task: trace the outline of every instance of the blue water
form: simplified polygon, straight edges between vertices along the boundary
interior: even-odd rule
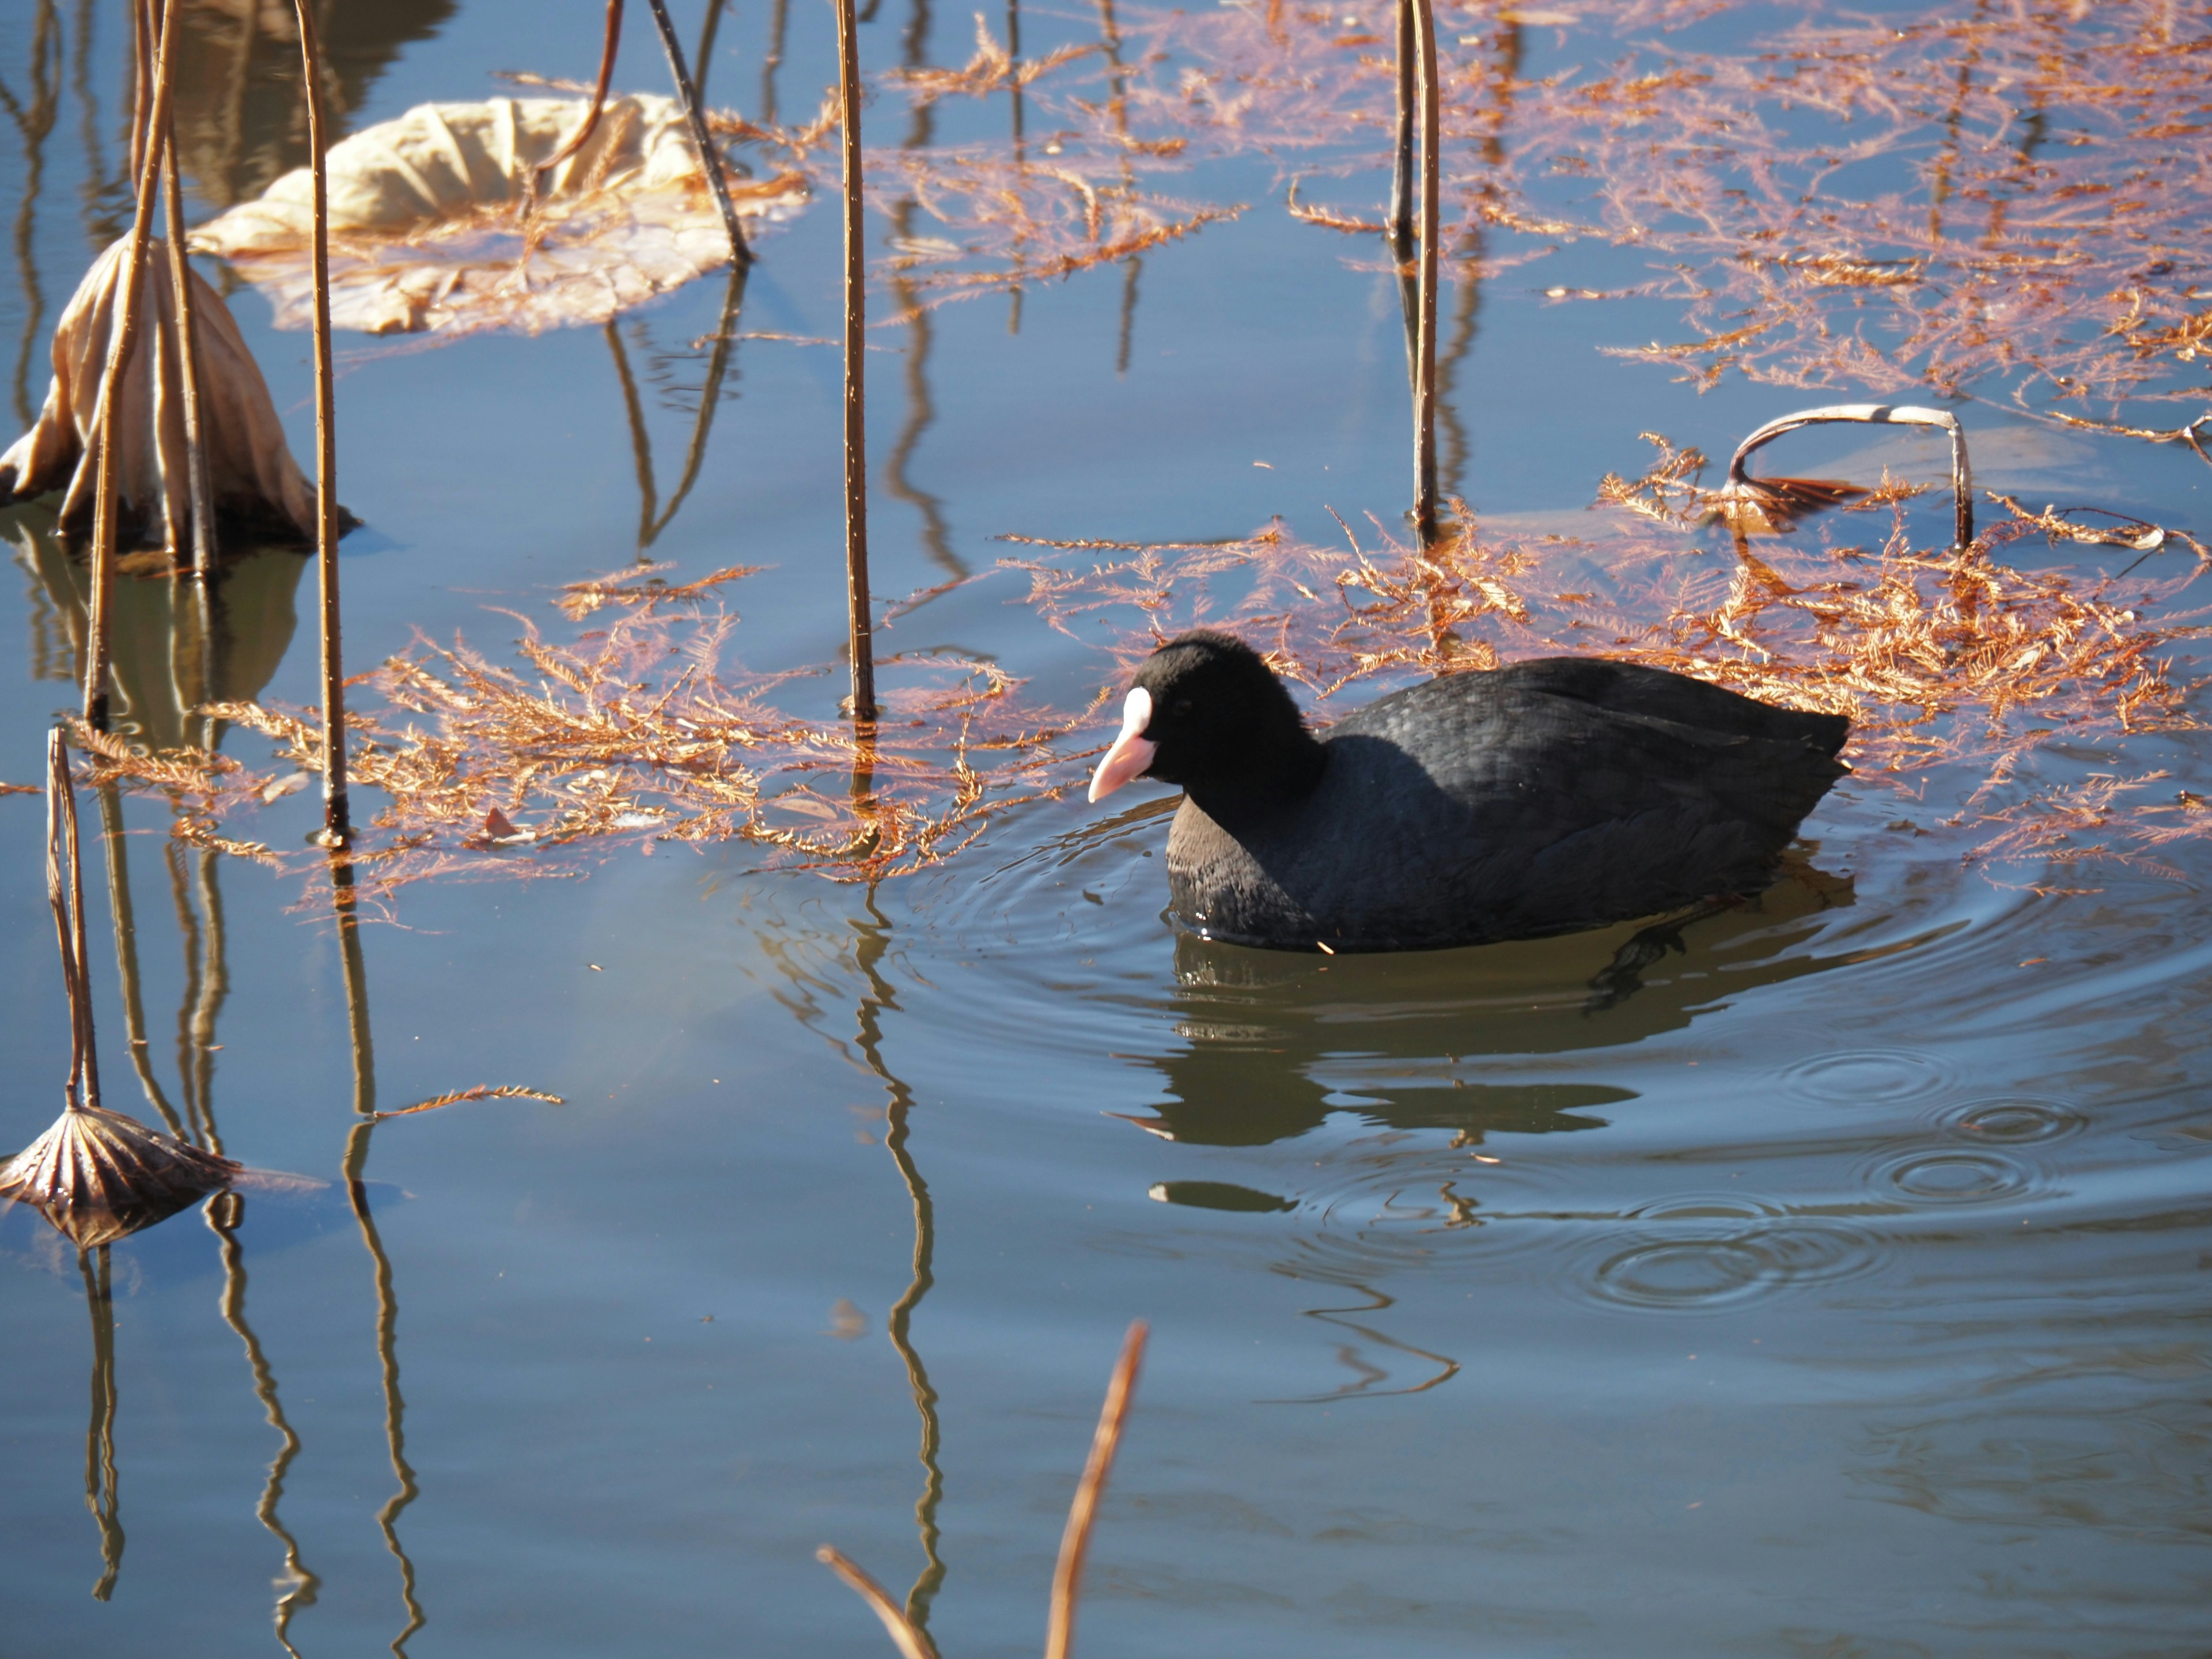
[[[947,1658],[1035,1650],[1061,1522],[1123,1328],[1149,1319],[1152,1349],[1093,1548],[1080,1640],[1085,1653],[2169,1655],[2206,1645],[2208,1012],[2212,910],[2201,846],[2042,896],[1964,867],[1948,812],[1849,780],[1806,827],[1813,848],[1756,907],[1698,924],[1610,1006],[1589,987],[1634,930],[1407,958],[1279,958],[1176,939],[1164,921],[1164,792],[1024,807],[947,865],[873,889],[758,870],[757,848],[625,845],[556,879],[438,880],[404,889],[361,937],[375,1106],[515,1082],[566,1101],[485,1100],[380,1123],[368,1136],[366,1219],[341,1182],[362,1089],[339,938],[299,879],[171,843],[160,798],[123,803],[148,1070],[170,1102],[202,1101],[232,1157],[334,1185],[245,1196],[232,1248],[198,1211],[112,1246],[114,1578],[86,1497],[91,1309],[76,1255],[27,1210],[0,1218],[2,1653],[240,1654],[288,1638],[304,1654],[884,1654],[883,1632],[811,1553],[832,1541],[918,1607]],[[1398,511],[1406,489],[1404,364],[1395,289],[1350,240],[1288,220],[1271,162],[1204,166],[1190,191],[1255,207],[1145,259],[1123,373],[1121,271],[996,295],[931,313],[918,433],[911,325],[871,360],[875,582],[887,597],[994,567],[1000,534],[1190,541]],[[638,467],[605,330],[416,346],[342,341],[340,495],[366,522],[343,559],[349,667],[457,635],[497,658],[555,589],[638,555]],[[1464,495],[1505,530],[1576,525],[1602,472],[1640,471],[1650,429],[1714,453],[1807,397],[1730,379],[1709,393],[1592,349],[1676,333],[1678,304],[1547,305],[1541,287],[1634,281],[1644,255],[1582,246],[1488,283],[1456,381]],[[733,652],[755,670],[834,663],[842,639],[837,356],[822,347],[746,342],[695,490],[649,550],[680,580],[745,562]],[[495,95],[494,70],[589,72],[598,7],[341,7],[367,40],[349,131],[430,99]],[[29,796],[0,799],[0,950],[15,1061],[0,1143],[27,1144],[57,1112],[68,1052]],[[2207,470],[2186,450],[2064,434],[1976,409],[1979,482],[2203,526]],[[1110,658],[1045,628],[1009,574],[900,618],[888,642],[982,653],[1077,704],[1114,676]],[[88,226],[82,100],[66,76],[28,238],[44,321],[20,276],[0,281],[0,337],[44,333],[113,218]],[[710,277],[619,322],[666,506],[722,295]],[[0,631],[27,644],[0,689],[0,778],[36,779],[51,714],[75,700],[52,592],[25,550]],[[749,327],[834,336],[838,227],[827,199],[763,244]],[[314,702],[311,576],[287,553],[252,575],[266,700]],[[103,848],[88,868],[94,986],[109,1103],[153,1117],[132,1070]],[[243,288],[231,298],[301,456],[313,453],[307,345]],[[754,108],[767,19],[745,7],[724,20],[711,94]],[[828,11],[796,8],[780,80],[786,116],[831,77]],[[2077,766],[2164,764],[2179,789],[2208,787],[2203,743],[2184,733],[2072,756]],[[1941,463],[1938,448],[1808,434],[1792,470]],[[111,169],[123,76],[118,15],[100,12],[86,80]],[[0,22],[0,77],[24,88],[34,20],[22,0]],[[312,790],[258,817],[252,833],[291,848],[314,823]],[[622,83],[660,89],[646,13],[632,9]],[[1095,27],[1074,11],[1024,19],[1032,52]],[[933,20],[933,62],[966,60],[966,14]],[[281,106],[264,88],[246,159],[275,155]],[[2102,550],[2025,544],[2024,562],[2095,570]],[[0,200],[22,201],[23,153],[0,132]],[[872,67],[896,62],[907,17],[864,33]],[[1004,103],[946,108],[945,133],[1003,122]],[[827,673],[788,696],[825,714],[842,687]],[[155,590],[124,608],[167,639]]]

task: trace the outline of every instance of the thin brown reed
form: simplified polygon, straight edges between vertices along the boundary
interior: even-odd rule
[[[324,737],[324,841],[331,845],[343,845],[352,836],[348,801],[337,556],[339,535],[330,289],[326,113],[322,93],[320,52],[311,0],[294,0],[300,37],[313,181],[314,325],[317,458],[317,532]]]
[[[1439,79],[1432,0],[1411,0],[1416,33],[1422,153],[1418,308],[1418,349],[1414,394],[1416,492],[1414,521],[1417,545],[1425,550],[1435,540],[1437,526],[1436,434],[1437,390],[1436,339],[1439,240],[1440,113]]]
[[[137,173],[136,206],[100,385],[95,409],[97,457],[91,594],[83,712],[87,723],[105,731],[109,714],[111,597],[116,555],[118,455],[117,423],[122,370],[136,343],[139,283],[159,173],[160,135],[167,131],[172,79],[170,46],[177,0],[163,0],[163,27],[155,66],[144,158]]]
[[[752,261],[730,193],[718,151],[713,143],[679,40],[662,0],[648,0],[708,187],[715,199],[729,240],[732,262],[741,268]]]
[[[191,289],[189,257],[185,244],[179,169],[175,149],[173,112],[165,111],[159,142],[162,151],[162,175],[167,250],[176,319],[192,545],[191,550],[191,568],[204,577],[211,571],[216,551],[214,490],[204,429],[197,322]]]
[[[1067,1659],[1072,1648],[1078,1602],[1091,1533],[1124,1429],[1148,1335],[1148,1325],[1141,1320],[1132,1322],[1109,1382],[1087,1462],[1071,1508],[1055,1570],[1049,1612],[1045,1659]]]
[[[849,648],[854,720],[872,724],[877,717],[872,654],[872,617],[867,557],[865,405],[866,256],[862,240],[864,211],[858,51],[853,0],[834,0],[838,28],[844,206],[844,446]]]

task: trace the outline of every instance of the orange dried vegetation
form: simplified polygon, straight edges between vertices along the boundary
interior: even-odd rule
[[[422,645],[367,677],[386,707],[348,709],[349,777],[356,790],[385,797],[351,855],[361,890],[373,896],[426,876],[459,873],[544,874],[574,867],[562,859],[485,860],[487,849],[575,848],[593,843],[753,842],[773,866],[814,869],[837,878],[876,879],[938,861],[971,841],[993,811],[1053,792],[1075,777],[1058,745],[1096,709],[1056,717],[1026,706],[1019,682],[994,665],[918,653],[878,659],[881,720],[872,730],[787,714],[769,696],[811,671],[755,675],[720,663],[736,618],[703,604],[707,590],[747,573],[730,570],[684,586],[654,586],[630,574],[569,588],[556,604],[574,612],[612,601],[627,608],[607,626],[556,644],[525,617],[512,666],[464,646]],[[286,792],[280,780],[198,749],[152,752],[82,729],[94,782],[118,781],[173,802],[177,836],[227,852],[283,863],[266,845],[221,833],[229,820],[258,811]],[[319,773],[323,749],[314,714],[228,702],[209,713],[272,738],[279,763]]]
[[[1624,350],[1709,385],[1730,370],[1771,384],[1895,394],[1915,389],[2009,398],[2037,415],[2198,447],[2197,428],[2129,414],[2130,404],[2207,401],[2202,366],[2212,351],[2212,33],[2202,11],[2150,0],[2024,0],[1875,18],[1808,4],[1789,13],[1719,1],[1686,7],[1595,0],[1558,12],[1501,11],[1486,3],[1438,6],[1445,68],[1443,185],[1457,219],[1446,249],[1486,270],[1518,256],[1499,231],[1544,250],[1602,240],[1647,253],[1654,279],[1635,291],[1683,301],[1685,336]],[[1358,176],[1364,191],[1341,205],[1291,204],[1299,216],[1338,228],[1374,219],[1384,191],[1395,97],[1390,0],[1333,5],[1202,8],[1151,16],[1127,101],[1137,133],[1188,138],[1194,154],[1259,149],[1310,176]],[[1671,40],[1668,30],[1729,11],[1744,20],[1732,43],[1698,50]]]

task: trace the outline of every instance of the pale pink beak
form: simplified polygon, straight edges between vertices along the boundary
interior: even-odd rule
[[[1125,701],[1122,727],[1117,738],[1098,765],[1089,787],[1088,799],[1096,804],[1148,769],[1158,747],[1142,735],[1151,723],[1152,710],[1150,694],[1141,687],[1131,690]]]

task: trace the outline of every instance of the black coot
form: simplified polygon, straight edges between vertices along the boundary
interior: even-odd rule
[[[1314,736],[1287,690],[1252,649],[1226,635],[1195,631],[1169,641],[1142,664],[1125,704],[1123,727],[1090,786],[1093,802],[1139,775],[1185,787],[1167,848],[1173,910],[1182,925],[1211,939],[1277,949],[1379,951],[1434,948],[1543,935],[1612,923],[1762,888],[1802,818],[1847,768],[1835,757],[1850,729],[1845,717],[1782,709],[1675,673],[1593,658],[1550,658],[1446,677],[1385,696]]]

